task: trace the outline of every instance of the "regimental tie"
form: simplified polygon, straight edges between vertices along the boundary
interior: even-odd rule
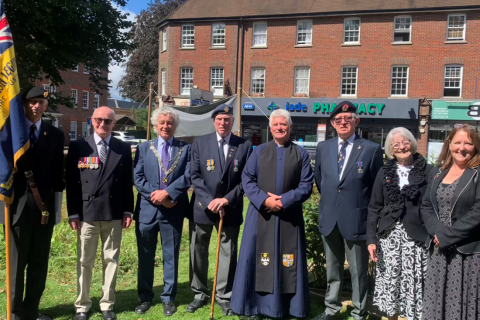
[[[338,168],[339,180],[341,177],[342,171],[345,163],[346,151],[346,149],[349,143],[348,141],[344,141],[341,145],[341,147],[340,151],[338,155]]]
[[[100,152],[100,159],[103,164],[105,164],[107,157],[107,144],[105,140],[101,140],[101,144],[102,144]]]
[[[160,168],[160,186],[161,190],[165,190],[167,187],[167,177],[165,173],[169,169],[170,157],[168,152],[169,144],[166,140],[163,145],[162,153],[161,157],[163,166],[165,169],[165,171]]]
[[[37,142],[37,138],[35,133],[36,133],[37,128],[35,124],[32,124],[30,128],[30,134],[29,139],[30,137],[30,147],[34,147]]]
[[[222,173],[225,166],[225,159],[224,146],[226,143],[225,139],[221,139],[220,141],[219,156],[220,158],[220,162]]]

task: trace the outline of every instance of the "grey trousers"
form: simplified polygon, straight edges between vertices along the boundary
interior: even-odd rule
[[[209,265],[209,248],[213,225],[199,224],[190,221],[191,237],[190,250],[191,260],[190,260],[192,272],[191,273],[191,286],[192,290],[195,294],[195,299],[202,300],[208,299],[211,295],[211,290],[207,285]],[[230,301],[237,262],[238,239],[240,227],[227,227],[223,226],[222,228],[216,291],[216,301],[221,303]],[[214,226],[218,231],[218,224]],[[210,262],[214,264],[215,260]],[[215,275],[211,274],[212,278]]]
[[[351,275],[352,285],[352,302],[354,306],[351,315],[356,320],[361,320],[366,319],[367,315],[368,273],[368,262],[369,256],[366,241],[350,241],[343,238],[337,225],[328,236],[322,236],[326,256],[327,270],[327,290],[325,298],[326,314],[333,315],[337,313],[342,309],[341,296],[342,290],[345,255],[346,255]]]

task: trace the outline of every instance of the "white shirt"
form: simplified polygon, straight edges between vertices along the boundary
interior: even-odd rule
[[[35,124],[36,128],[35,135],[38,141],[40,135],[41,129],[42,121],[40,118]],[[30,134],[30,129],[33,123],[30,120],[26,119],[27,126],[29,131],[28,131]]]
[[[231,133],[229,133],[224,139],[226,142],[223,147],[223,148],[225,159],[226,160],[227,155],[229,146],[229,142],[231,135]],[[217,143],[219,149],[220,147],[220,141],[222,138],[218,133],[219,132],[216,132],[217,138]]]
[[[346,148],[346,153],[343,167],[341,172],[339,176],[340,178],[341,179],[350,155],[352,150],[355,139],[355,135],[354,133],[351,137],[346,140],[349,143]],[[345,140],[344,140],[339,137],[338,138],[338,153],[340,152],[342,145]]]
[[[409,183],[408,178],[410,170],[414,167],[412,165],[408,166],[401,166],[397,164],[397,173],[399,177],[399,186],[401,190],[405,185],[409,185]]]
[[[97,133],[94,133],[94,139],[95,143],[97,146],[97,150],[99,155],[100,155],[102,146],[101,142],[102,138],[97,135]],[[109,143],[111,138],[111,134],[106,138],[104,139],[107,145],[107,154],[108,156],[109,147]]]

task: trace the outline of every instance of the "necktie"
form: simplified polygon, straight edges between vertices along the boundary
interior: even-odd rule
[[[348,145],[349,144],[348,141],[344,141],[342,144],[338,157],[338,166],[339,180],[341,177],[342,172],[345,162],[346,152],[346,148]]]
[[[30,147],[34,147],[34,146],[37,142],[37,138],[35,133],[36,133],[37,128],[35,124],[32,124],[30,128],[30,137],[29,135],[30,141]]]
[[[225,161],[224,146],[226,142],[224,139],[221,139],[220,142],[219,154],[220,160],[220,162],[222,173],[225,165]]]
[[[102,144],[100,152],[100,159],[103,164],[106,162],[107,156],[107,144],[105,140],[101,140],[101,144]]]
[[[163,145],[162,153],[161,157],[164,169],[167,170],[169,169],[170,157],[168,152],[169,144],[170,143],[166,142]],[[160,186],[161,190],[165,190],[167,187],[165,180],[166,176],[165,177],[165,173],[161,167],[160,170]]]

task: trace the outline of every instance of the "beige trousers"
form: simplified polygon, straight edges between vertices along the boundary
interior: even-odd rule
[[[115,220],[111,221],[89,222],[82,222],[81,229],[77,231],[77,292],[78,296],[74,305],[77,312],[88,312],[92,306],[92,302],[90,298],[90,289],[92,278],[92,273],[97,251],[99,236],[102,242],[102,268],[103,274],[102,297],[100,301],[100,307],[101,311],[112,310],[115,299],[115,290],[122,233],[122,220]]]

